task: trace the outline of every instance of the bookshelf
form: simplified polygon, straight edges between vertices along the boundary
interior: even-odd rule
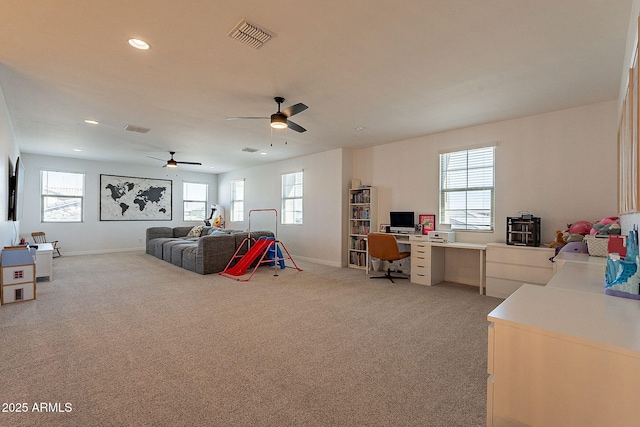
[[[377,216],[377,192],[375,187],[362,187],[349,190],[349,220],[348,253],[348,267],[367,270],[368,256],[366,236],[371,232],[376,232],[378,227]]]

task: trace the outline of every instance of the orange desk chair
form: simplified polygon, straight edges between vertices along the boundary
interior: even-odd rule
[[[386,274],[383,276],[372,276],[371,279],[385,278],[389,279],[392,283],[396,283],[392,279],[408,279],[408,277],[396,276],[391,276],[391,268],[392,262],[406,258],[410,256],[410,252],[400,252],[398,246],[396,239],[392,234],[376,233],[372,233],[368,235],[368,247],[370,256],[388,262],[388,266]]]
[[[57,245],[58,245],[58,241],[57,240],[49,242],[47,242],[46,238],[46,234],[43,232],[34,232],[32,233],[31,233],[33,240],[35,244],[42,243],[51,243],[53,247],[54,253],[54,255],[57,251],[57,256],[61,256],[60,250],[59,249]]]

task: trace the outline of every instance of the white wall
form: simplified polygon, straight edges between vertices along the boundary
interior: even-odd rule
[[[204,173],[190,172],[180,168],[170,169],[159,167],[146,167],[62,157],[44,156],[26,153],[21,156],[24,161],[26,170],[25,181],[24,215],[21,224],[21,234],[26,240],[31,241],[30,233],[34,231],[44,231],[49,239],[59,240],[63,253],[68,255],[142,249],[144,245],[146,227],[157,226],[200,225],[201,222],[183,222],[182,189],[183,181],[207,183],[209,187],[209,203],[217,203],[217,175]],[[172,200],[173,210],[172,221],[100,221],[99,208],[99,184],[100,174],[106,174],[172,180]],[[40,170],[49,170],[82,173],[86,174],[85,181],[84,221],[80,223],[42,223],[40,216]]]
[[[344,204],[346,203],[348,186],[345,182],[343,166],[345,157],[350,160],[350,152],[340,149],[281,161],[255,167],[226,173],[219,176],[219,194],[220,202],[226,210],[226,228],[245,229],[249,228],[249,211],[259,209],[276,209],[278,215],[277,234],[292,256],[325,264],[339,266],[344,265],[344,248],[347,242],[342,233],[346,216]],[[303,202],[304,216],[302,225],[280,225],[281,197],[281,174],[304,170],[304,195]],[[230,182],[236,179],[245,179],[245,220],[241,222],[230,222]],[[276,232],[276,216],[271,212],[254,212],[251,216],[251,230],[267,229]]]
[[[354,151],[353,177],[378,188],[379,201],[378,218],[380,223],[388,223],[390,210],[408,210],[417,213],[439,213],[439,155],[441,151],[497,141],[496,156],[495,229],[493,233],[481,232],[457,232],[457,240],[469,242],[505,242],[506,216],[519,216],[518,211],[528,211],[541,218],[543,242],[552,242],[555,237],[555,230],[565,228],[567,223],[583,220],[594,221],[617,213],[617,141],[616,101],[611,101],[560,111],[472,127]]]
[[[8,221],[9,187],[9,176],[13,174],[17,158],[20,154],[4,96],[0,87],[0,157],[2,160],[0,166],[0,248],[18,243],[19,239],[20,225],[20,221],[16,222]]]

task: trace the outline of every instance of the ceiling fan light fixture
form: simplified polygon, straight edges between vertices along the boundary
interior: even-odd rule
[[[286,129],[288,126],[287,122],[287,118],[284,114],[280,113],[275,113],[271,115],[271,119],[270,126],[275,129]]]
[[[144,40],[135,38],[132,38],[128,40],[129,45],[137,49],[142,50],[148,50],[150,49],[150,45],[146,42]]]
[[[177,167],[177,162],[175,160],[171,159],[167,161],[167,165],[165,166],[175,168]]]

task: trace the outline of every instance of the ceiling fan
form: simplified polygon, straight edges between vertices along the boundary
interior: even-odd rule
[[[275,129],[284,129],[289,128],[297,132],[301,133],[306,131],[306,129],[288,119],[288,118],[305,110],[309,107],[304,104],[300,103],[291,106],[281,111],[280,108],[285,99],[282,97],[275,97],[274,100],[278,105],[278,111],[269,117],[227,117],[226,120],[260,119],[270,119],[270,126]]]
[[[200,162],[194,162],[178,161],[174,160],[174,156],[175,152],[174,151],[170,151],[171,158],[168,160],[166,160],[167,164],[163,167],[171,167],[175,168],[179,164],[202,165],[201,164]],[[165,160],[150,156],[147,156],[153,159],[164,161],[166,161]]]

